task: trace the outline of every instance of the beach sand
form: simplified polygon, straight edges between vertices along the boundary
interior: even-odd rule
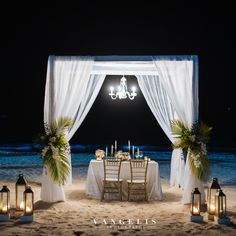
[[[204,216],[204,223],[194,223],[190,222],[189,205],[181,205],[181,189],[169,188],[168,184],[162,184],[164,199],[163,201],[154,201],[146,203],[144,202],[110,201],[100,202],[102,201],[87,198],[85,192],[85,180],[76,182],[71,186],[66,188],[67,202],[47,203],[40,201],[40,184],[31,183],[32,188],[35,193],[35,201],[34,222],[25,224],[19,223],[19,215],[13,209],[10,221],[6,222],[0,222],[0,235],[61,235],[133,235],[215,235],[236,235],[236,187],[227,187],[223,189],[227,196],[228,210],[228,215],[231,220],[230,226],[216,224],[213,222],[207,222],[207,213],[202,213]],[[14,189],[15,183],[4,183],[0,181],[0,185],[7,184],[11,192],[11,204],[13,208],[15,204]]]

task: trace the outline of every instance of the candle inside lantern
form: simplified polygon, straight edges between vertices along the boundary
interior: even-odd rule
[[[23,210],[24,208],[24,204],[23,200],[20,204],[20,209]]]
[[[26,213],[31,213],[32,211],[32,209],[30,207],[26,206]]]
[[[2,207],[2,211],[3,213],[7,213],[8,207],[7,209],[7,205],[6,205]]]
[[[195,207],[193,207],[193,213],[198,213],[199,212],[197,208]]]
[[[210,207],[210,211],[215,212],[215,205],[211,204]]]

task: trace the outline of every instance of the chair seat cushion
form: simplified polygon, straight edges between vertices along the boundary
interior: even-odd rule
[[[118,182],[118,178],[106,178],[105,181],[114,182]],[[122,182],[124,180],[120,179],[119,178],[119,182]]]
[[[130,181],[132,180],[127,180],[128,183],[141,184],[145,184],[145,181],[143,180],[136,180]]]

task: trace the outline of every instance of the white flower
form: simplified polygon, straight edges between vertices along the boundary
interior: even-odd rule
[[[194,166],[195,164],[196,168],[200,168],[201,164],[201,161],[198,160],[194,160]]]
[[[53,159],[58,159],[59,155],[59,151],[57,147],[52,146],[51,148],[52,150],[53,155]]]
[[[203,155],[206,155],[207,153],[206,144],[202,143],[201,144],[201,151]]]
[[[101,150],[99,149],[95,151],[95,154],[96,158],[97,158],[101,159],[105,157],[105,153],[104,150]]]
[[[196,136],[194,135],[190,135],[189,138],[190,141],[193,142],[196,140]]]
[[[179,146],[181,142],[181,139],[176,139],[174,142],[174,146]]]
[[[44,147],[41,152],[41,154],[44,158],[46,154],[49,149],[48,145],[47,147]]]
[[[50,142],[54,143],[56,141],[56,137],[52,137],[48,140],[50,140]]]
[[[193,160],[195,161],[199,160],[200,156],[199,154],[195,155],[192,155]]]

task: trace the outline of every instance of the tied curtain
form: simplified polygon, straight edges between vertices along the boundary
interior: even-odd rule
[[[190,127],[198,118],[198,81],[196,77],[194,77],[193,67],[194,65],[192,60],[187,61],[185,60],[180,61],[174,60],[160,60],[157,58],[153,57],[153,61],[157,69],[158,75],[138,75],[137,77],[139,86],[151,110],[159,124],[173,145],[177,141],[178,137],[173,137],[171,133],[171,120],[178,119],[186,123]],[[183,195],[182,202],[185,204],[191,202],[191,192],[194,187],[198,187],[202,194],[202,201],[204,201],[205,195],[204,197],[203,185],[193,174],[189,165],[189,155],[187,155],[186,164],[185,165],[183,152],[181,148],[173,149],[171,161],[170,186],[181,186],[183,189]]]
[[[198,119],[199,114],[198,109],[199,102],[198,101],[198,81],[197,68],[194,70],[194,66],[195,60],[188,60],[190,61],[182,60],[179,61],[175,60],[161,60],[157,57],[153,57],[153,61],[156,67],[159,77],[160,81],[164,88],[176,113],[176,118],[182,121],[190,128]],[[181,149],[174,149],[172,154],[171,165],[171,173],[170,180],[172,185],[180,184],[183,189],[183,195],[182,202],[185,204],[191,202],[191,193],[194,187],[198,187],[200,192],[201,192],[202,202],[206,201],[205,200],[205,194],[202,182],[192,173],[189,162],[189,152],[187,155],[185,168],[184,163],[183,154]]]
[[[103,83],[106,75],[91,75],[92,68],[94,61],[92,57],[59,57],[49,56],[46,85],[44,108],[44,122],[50,124],[62,116],[66,116],[70,117],[75,121],[70,131],[65,134],[68,140],[68,142],[82,123],[94,102]],[[42,177],[41,200],[48,202],[65,201],[65,196],[63,187],[53,183],[49,175],[48,170],[45,170]],[[71,171],[67,183],[72,184],[72,173]],[[71,167],[71,156],[68,157]]]

